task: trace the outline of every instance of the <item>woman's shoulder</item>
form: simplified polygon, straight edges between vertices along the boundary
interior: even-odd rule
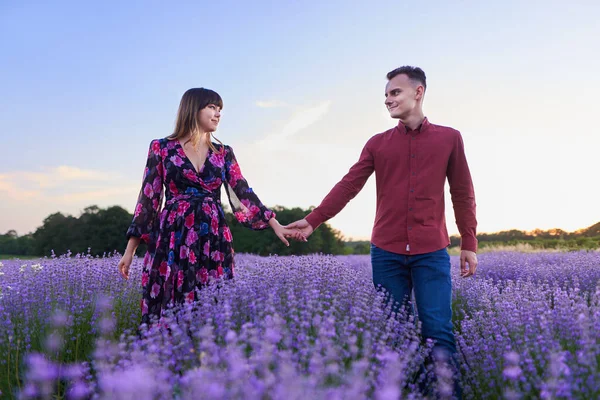
[[[178,139],[169,137],[165,137],[163,138],[156,138],[151,140],[150,145],[151,146],[158,146],[162,149],[167,147],[170,148],[178,143]]]
[[[150,144],[151,146],[156,145],[161,145],[161,147],[165,145],[167,143],[168,139],[166,138],[154,138],[150,140]]]
[[[226,153],[230,152],[231,150],[231,146],[221,143],[211,142],[215,149],[220,152],[223,151]]]
[[[153,153],[156,155],[160,155],[164,157],[167,153],[169,151],[176,147],[177,141],[176,139],[171,139],[166,137],[164,138],[156,138],[151,140],[149,146],[149,152]]]
[[[178,139],[167,136],[162,138],[153,139],[153,141],[155,141],[161,144],[162,145],[166,145],[170,143],[175,143],[179,140]]]

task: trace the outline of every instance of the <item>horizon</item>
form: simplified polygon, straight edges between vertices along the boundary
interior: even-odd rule
[[[570,231],[565,230],[559,227],[555,227],[546,229],[535,228],[531,230],[524,230],[516,228],[513,228],[500,231],[490,232],[477,232],[477,235],[482,235],[486,234],[489,235],[514,230],[522,232],[525,234],[532,234],[537,231],[550,232],[554,230],[559,230],[569,234],[581,232],[600,223],[600,221],[598,221],[589,225]],[[370,241],[370,237],[360,238],[354,238],[346,237],[342,231],[340,233],[344,241],[349,242]],[[42,226],[42,224],[29,232],[22,234],[13,229],[9,229],[3,233],[0,230],[0,234],[5,234],[11,231],[15,231],[19,237],[33,234],[36,230]],[[84,211],[82,209],[78,215],[76,215],[65,213],[62,214],[66,217],[71,216],[78,219]],[[110,205],[106,207],[99,207],[102,209],[106,209],[112,207],[120,207],[126,210],[126,208],[118,204]],[[459,233],[451,234],[449,232],[449,236],[459,236]],[[227,207],[224,212],[230,212],[229,208]],[[280,206],[289,209],[293,207]],[[94,205],[90,205],[87,207],[96,206]],[[47,216],[54,214],[53,212]],[[329,222],[325,223],[329,225]],[[57,213],[61,211],[56,211]]]
[[[350,6],[340,0],[322,3],[256,5],[228,3],[161,5],[109,2],[98,4],[13,4],[0,6],[0,34],[9,39],[0,44],[3,73],[7,77],[0,102],[0,128],[4,161],[0,167],[0,232],[15,230],[20,236],[34,231],[53,211],[76,216],[88,205],[119,205],[132,213],[140,189],[147,150],[151,139],[167,136],[172,131],[181,95],[190,87],[214,88],[224,99],[223,117],[216,137],[233,147],[245,177],[265,205],[307,208],[317,205],[352,166],[369,138],[396,125],[384,108],[385,74],[400,65],[421,66],[428,78],[423,112],[433,124],[450,126],[461,131],[475,189],[479,233],[560,229],[571,233],[600,219],[600,187],[589,183],[600,139],[588,117],[595,114],[595,94],[600,91],[600,54],[597,50],[599,2],[587,1],[569,4],[553,0],[539,5],[511,0],[498,4],[471,3],[458,7],[439,1],[401,6],[391,0]],[[372,175],[363,189],[329,224],[348,239],[369,240],[375,214],[375,180]],[[446,218],[449,236],[458,234],[446,183]],[[402,10],[392,20],[390,10]]]

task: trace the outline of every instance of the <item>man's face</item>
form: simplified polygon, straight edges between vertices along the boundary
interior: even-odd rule
[[[422,85],[416,82],[411,81],[407,75],[403,74],[400,74],[389,80],[386,85],[385,96],[385,104],[392,118],[404,120],[409,116],[418,105],[418,101],[422,98],[424,89]]]

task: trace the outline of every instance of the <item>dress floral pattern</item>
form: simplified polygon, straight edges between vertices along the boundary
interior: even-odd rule
[[[142,184],[131,225],[127,231],[127,238],[133,236],[138,237],[147,244],[147,251],[143,260],[141,313],[143,323],[151,324],[153,317],[159,318],[167,307],[195,300],[197,289],[219,279],[231,279],[234,275],[234,255],[232,234],[226,222],[220,198],[221,186],[225,186],[229,201],[236,219],[245,226],[256,231],[269,228],[268,222],[276,214],[264,206],[243,177],[232,148],[228,146],[215,145],[217,152],[210,149],[202,167],[198,172],[186,155],[178,140],[156,139],[151,142]],[[163,208],[163,192],[165,199]]]

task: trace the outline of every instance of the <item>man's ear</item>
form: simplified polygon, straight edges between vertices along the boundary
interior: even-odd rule
[[[416,89],[415,98],[417,100],[419,100],[423,98],[425,89],[424,88],[422,85],[418,85]]]

